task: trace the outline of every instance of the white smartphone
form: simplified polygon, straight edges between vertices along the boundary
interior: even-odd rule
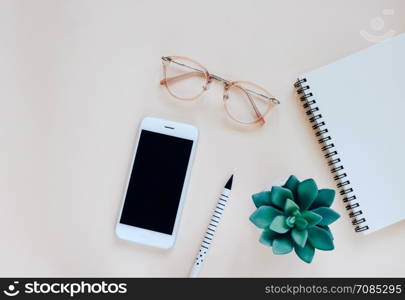
[[[180,217],[186,194],[198,137],[198,129],[192,125],[170,121],[152,117],[145,117],[141,123],[123,198],[120,212],[116,227],[116,233],[119,238],[130,241],[166,249],[171,248],[174,244],[179,225]]]

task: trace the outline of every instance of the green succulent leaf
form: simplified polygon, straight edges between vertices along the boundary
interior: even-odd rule
[[[259,237],[259,242],[267,246],[272,246],[274,239],[280,236],[279,234],[273,231],[268,230],[270,229],[265,229],[261,234],[260,239]]]
[[[308,223],[308,227],[309,227],[313,226],[317,224],[322,220],[322,216],[312,211],[303,211],[301,215]]]
[[[290,238],[288,237],[275,238],[272,244],[273,253],[276,254],[285,254],[290,253],[293,249],[293,244]]]
[[[312,179],[308,179],[298,184],[297,193],[298,197],[296,202],[297,202],[301,209],[301,210],[305,210],[309,208],[318,195],[318,191],[317,186],[314,180]]]
[[[290,216],[286,218],[286,224],[291,228],[293,228],[295,225],[296,217],[294,216]]]
[[[318,191],[318,195],[310,207],[311,210],[320,207],[330,207],[334,200],[335,196],[335,190],[329,189],[321,189]]]
[[[293,199],[293,195],[291,191],[288,189],[281,187],[273,186],[271,192],[271,200],[272,204],[282,209],[284,209],[285,203],[287,199]]]
[[[297,244],[294,248],[295,252],[300,259],[307,263],[311,263],[313,259],[315,252],[315,250],[313,246],[308,243],[305,243],[307,244],[303,247],[299,247]]]
[[[334,238],[330,229],[329,226],[318,226],[325,230],[329,233],[332,239],[333,241],[334,239]]]
[[[290,229],[286,222],[286,217],[284,216],[276,216],[270,225],[270,230],[274,231],[281,234],[288,232]]]
[[[298,209],[297,211],[293,211],[292,215],[296,217],[301,216],[301,213]]]
[[[340,217],[340,215],[330,208],[326,207],[320,207],[315,209],[314,208],[313,212],[321,216],[322,216],[322,220],[318,223],[318,225],[325,226],[332,224],[335,221]]]
[[[261,206],[249,217],[250,221],[258,227],[263,229],[268,227],[273,221],[275,217],[284,215],[283,214],[283,212],[271,206]]]
[[[327,251],[329,250],[333,250],[334,248],[333,240],[329,232],[328,231],[317,226],[313,226],[313,227],[308,228],[308,240],[311,244],[314,247],[318,249]]]
[[[308,227],[308,223],[305,218],[301,217],[296,217],[295,224],[296,228],[299,230],[303,230],[307,228]]]
[[[306,230],[299,230],[294,228],[291,232],[291,234],[292,238],[297,245],[301,247],[304,247],[307,241],[308,235],[308,231]]]
[[[299,207],[293,200],[289,199],[287,199],[285,203],[284,210],[284,211],[287,215],[292,216],[295,211],[299,211]]]
[[[271,204],[271,192],[269,191],[265,191],[263,192],[257,193],[252,195],[252,199],[256,207],[257,208],[264,205],[270,206]]]
[[[299,185],[300,181],[293,175],[291,175],[286,182],[283,187],[288,189],[292,191],[293,195],[296,196],[297,192],[298,183]]]

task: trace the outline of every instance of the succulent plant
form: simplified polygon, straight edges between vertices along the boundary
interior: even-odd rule
[[[306,263],[310,263],[314,257],[315,249],[327,251],[334,249],[333,236],[328,226],[341,216],[330,208],[335,198],[335,191],[331,189],[318,189],[314,179],[308,179],[301,182],[292,174],[283,186],[273,186],[270,191],[266,191],[252,195],[253,201],[257,209],[250,217],[251,222],[263,230],[259,240],[264,245],[271,246],[274,254],[285,254],[289,253],[294,249],[298,257]]]

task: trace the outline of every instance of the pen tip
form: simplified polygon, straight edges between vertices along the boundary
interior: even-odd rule
[[[233,178],[233,173],[230,178],[228,180],[225,186],[225,188],[231,190],[232,186]]]

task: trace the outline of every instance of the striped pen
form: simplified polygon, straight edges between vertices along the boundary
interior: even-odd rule
[[[207,254],[207,252],[213,240],[217,226],[218,226],[223,212],[226,206],[228,199],[229,199],[232,186],[233,178],[233,174],[227,182],[222,193],[221,194],[218,201],[204,237],[198,254],[190,274],[190,277],[197,277],[202,264]]]

